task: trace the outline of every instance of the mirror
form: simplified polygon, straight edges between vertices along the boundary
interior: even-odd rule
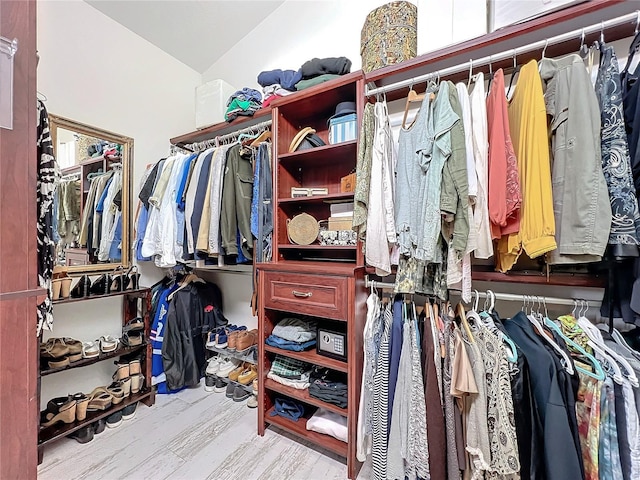
[[[56,245],[56,265],[61,265],[71,272],[112,270],[119,265],[128,267],[130,263],[130,229],[131,167],[133,148],[133,139],[50,114],[49,118],[54,151],[61,175],[56,191],[53,220],[54,238]]]

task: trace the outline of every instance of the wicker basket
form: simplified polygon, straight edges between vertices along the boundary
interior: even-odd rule
[[[368,14],[361,32],[361,45],[362,71],[367,72],[415,57],[417,53],[417,6],[407,1],[398,1],[389,3],[375,9]]]
[[[289,240],[292,244],[303,245],[309,245],[313,243],[318,239],[319,227],[318,221],[312,216],[306,213],[297,215],[291,219],[287,219],[287,233]]]

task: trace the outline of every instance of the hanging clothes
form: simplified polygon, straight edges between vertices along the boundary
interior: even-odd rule
[[[361,128],[360,132],[358,154],[356,166],[356,184],[354,194],[353,230],[356,231],[359,240],[363,242],[363,248],[366,248],[366,234],[369,196],[373,155],[375,120],[374,106],[370,103],[366,103],[363,111]]]
[[[502,272],[508,272],[524,250],[530,258],[536,258],[557,248],[555,237],[555,222],[554,218],[546,114],[541,80],[536,60],[532,60],[522,67],[514,93],[508,108],[510,131],[518,163],[518,168],[523,195],[520,231],[503,237],[498,241],[498,254],[496,260],[497,269]]]
[[[59,176],[58,170],[55,159],[52,141],[50,133],[48,113],[43,103],[38,99],[37,104],[38,123],[37,128],[37,148],[36,189],[38,210],[37,223],[38,286],[48,291],[44,301],[37,308],[37,335],[39,336],[43,329],[51,330],[53,326],[52,280],[55,257],[55,244],[53,240],[53,208],[55,193],[55,185]]]
[[[390,304],[387,304],[384,313],[384,328],[381,339],[377,362],[376,370],[373,381],[373,395],[372,404],[373,408],[372,429],[372,479],[377,480],[387,480],[387,474],[388,415],[389,361],[389,346],[391,334],[391,328],[393,320]]]
[[[209,253],[212,255],[219,255],[222,251],[222,242],[220,228],[220,222],[222,206],[223,179],[228,157],[228,152],[232,145],[222,145],[216,151],[216,160],[214,163],[210,199],[211,203],[210,208],[210,212],[211,218],[209,230]]]

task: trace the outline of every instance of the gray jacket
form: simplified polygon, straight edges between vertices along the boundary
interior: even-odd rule
[[[582,60],[578,55],[573,54],[558,60],[545,58],[540,63],[540,71],[544,86],[547,114],[551,116],[550,132],[552,143],[552,183],[557,249],[549,254],[549,264],[583,263],[599,261],[604,253],[608,240],[612,216],[607,187],[602,169],[600,143],[600,112],[596,96],[587,71]]]

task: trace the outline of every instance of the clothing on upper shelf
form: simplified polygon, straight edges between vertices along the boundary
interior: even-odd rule
[[[137,260],[154,260],[158,267],[172,267],[178,262],[192,259],[210,261],[213,257],[226,256],[225,262],[251,262],[253,254],[254,235],[257,240],[258,255],[261,261],[270,261],[272,252],[273,209],[272,202],[271,150],[266,142],[255,147],[245,146],[236,142],[190,154],[178,153],[161,160],[147,169],[146,176],[140,187],[135,249]]]
[[[330,57],[328,58],[314,58],[306,62],[301,66],[300,71],[303,80],[327,74],[342,75],[349,74],[352,62],[347,57]]]
[[[278,85],[284,89],[290,91],[295,91],[295,86],[302,78],[302,72],[300,71],[275,69],[276,70],[263,71],[258,74],[257,80],[258,84],[264,88],[271,86]],[[268,96],[267,92],[263,91],[264,95]]]

